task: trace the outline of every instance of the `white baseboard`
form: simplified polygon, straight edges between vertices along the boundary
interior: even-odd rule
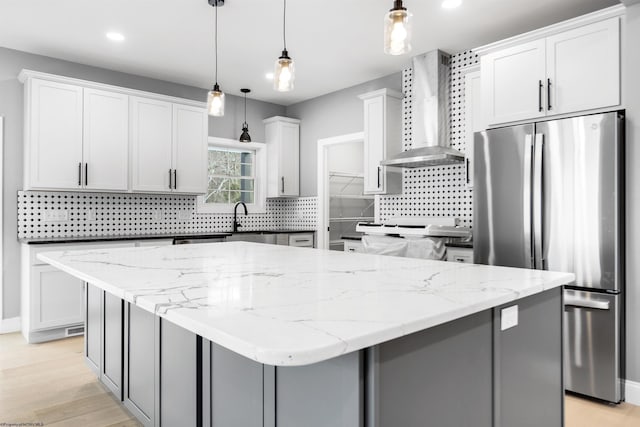
[[[15,318],[0,319],[0,334],[12,333],[20,331],[21,325],[21,321],[20,317],[13,317]]]
[[[640,406],[640,383],[628,380],[625,380],[625,401],[632,404]]]

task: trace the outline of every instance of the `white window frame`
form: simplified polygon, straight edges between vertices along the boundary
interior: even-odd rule
[[[254,203],[247,203],[246,205],[249,213],[266,213],[266,184],[267,178],[266,173],[267,147],[265,143],[255,142],[246,143],[231,139],[215,137],[209,137],[207,150],[211,147],[226,149],[247,150],[251,150],[255,152],[254,163]],[[233,213],[234,204],[218,203],[204,203],[204,196],[197,196],[197,213]]]

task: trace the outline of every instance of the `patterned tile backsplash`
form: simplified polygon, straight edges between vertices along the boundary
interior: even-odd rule
[[[198,213],[196,209],[196,197],[183,195],[120,194],[30,191],[18,191],[18,238],[85,237],[117,236],[175,233],[224,232],[232,231],[233,214],[220,214]],[[286,230],[309,230],[317,228],[317,197],[305,197],[292,199],[267,199],[265,213],[242,215],[243,231],[288,229]],[[66,218],[59,217],[66,214]]]
[[[379,201],[380,217],[382,221],[391,217],[402,216],[458,217],[464,226],[472,227],[472,192],[466,185],[465,166],[461,164],[426,168],[404,169],[403,176],[403,195],[381,196]],[[465,145],[464,69],[479,63],[477,55],[470,50],[451,56],[450,123],[451,146],[465,153]],[[403,91],[405,95],[403,102],[403,150],[411,149],[412,133],[411,101],[412,85],[412,68],[403,70]]]

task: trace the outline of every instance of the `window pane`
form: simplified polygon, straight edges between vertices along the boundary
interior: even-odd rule
[[[240,190],[245,191],[253,191],[254,189],[254,180],[252,179],[241,179],[240,182]]]
[[[233,190],[229,192],[229,203],[233,203],[234,204],[240,201],[241,201],[240,196],[241,193],[238,191],[233,191]]]
[[[253,153],[251,152],[243,152],[241,156],[241,158],[240,162],[243,163],[251,164],[254,162],[253,159]]]
[[[253,174],[253,168],[251,164],[247,164],[244,163],[240,164],[240,176],[252,176]]]
[[[254,203],[254,194],[253,192],[249,192],[242,191],[240,194],[241,201],[245,202],[246,203]]]

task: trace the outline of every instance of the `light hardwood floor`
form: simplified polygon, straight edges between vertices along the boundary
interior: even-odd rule
[[[20,334],[16,334],[0,335],[0,423],[12,423],[39,422],[46,426],[124,427],[141,425],[132,416],[106,389],[84,363],[82,337],[71,338],[42,344],[28,345]],[[566,396],[566,418],[565,427],[640,427],[640,407],[625,403],[618,405],[608,405],[572,396]]]

